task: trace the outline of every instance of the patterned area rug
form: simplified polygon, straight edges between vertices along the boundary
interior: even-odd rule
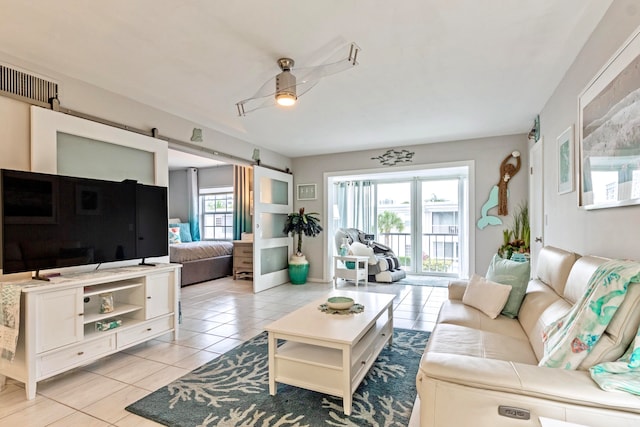
[[[395,329],[392,347],[386,346],[361,384],[354,394],[352,416],[344,416],[341,398],[331,396],[279,383],[276,397],[268,394],[268,380],[267,334],[264,332],[225,354],[127,407],[128,411],[168,426],[238,426],[282,427],[331,426],[407,426],[416,396],[415,379],[420,359],[429,336],[429,332]]]

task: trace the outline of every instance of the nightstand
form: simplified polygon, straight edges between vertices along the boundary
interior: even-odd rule
[[[239,278],[253,278],[253,241],[245,240],[233,240],[233,279],[235,280]]]
[[[353,280],[357,288],[360,280],[364,280],[365,285],[368,285],[368,263],[369,257],[365,256],[359,256],[347,255],[343,256],[337,255],[334,258],[334,289],[337,285],[338,279]],[[353,268],[347,268],[346,263],[348,262],[353,263]]]

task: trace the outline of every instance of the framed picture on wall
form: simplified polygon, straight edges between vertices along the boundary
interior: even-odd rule
[[[574,188],[574,128],[571,124],[557,139],[557,151],[558,173],[558,194],[563,194],[572,192]]]
[[[640,204],[640,29],[638,29],[588,85],[578,98],[579,112],[579,152],[580,160],[579,205],[587,209],[607,208]]]
[[[316,189],[316,184],[297,184],[297,200],[317,200]]]

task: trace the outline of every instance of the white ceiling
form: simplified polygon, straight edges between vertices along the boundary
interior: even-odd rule
[[[212,0],[118,0],[102,1],[70,0],[0,0],[0,51],[131,98],[290,157],[528,132],[532,124],[612,0],[325,0],[321,1],[275,0],[216,1]],[[238,118],[235,103],[254,94],[264,82],[278,73],[277,58],[291,56],[299,67],[319,64],[336,50],[353,40],[361,47],[358,67],[323,79],[291,109],[267,108]]]

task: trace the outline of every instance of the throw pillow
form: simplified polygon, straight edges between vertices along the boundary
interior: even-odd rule
[[[180,239],[182,243],[189,242],[193,242],[190,229],[190,224],[188,223],[176,223],[174,224],[169,224],[169,227],[178,227],[179,229],[180,235]]]
[[[516,318],[525,295],[530,275],[530,266],[529,262],[518,262],[502,258],[496,253],[490,263],[486,276],[487,280],[511,286],[512,288],[509,298],[502,312],[506,316],[512,318]]]
[[[181,243],[180,234],[180,228],[178,227],[169,227],[168,231],[169,235],[169,242],[170,244],[174,244]]]
[[[494,319],[498,316],[505,305],[511,291],[511,286],[493,282],[474,274],[471,278],[468,284],[462,299],[464,304],[478,309],[491,318]]]
[[[372,248],[368,246],[358,242],[353,242],[350,246],[350,254],[357,256],[365,256],[369,257],[368,264],[372,265],[377,263],[377,259],[374,254],[374,252]]]

